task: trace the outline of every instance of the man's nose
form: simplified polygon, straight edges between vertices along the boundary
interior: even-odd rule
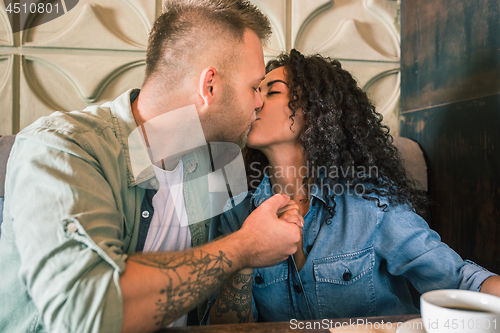
[[[255,113],[256,115],[262,110],[263,106],[263,103],[261,106],[255,109]]]

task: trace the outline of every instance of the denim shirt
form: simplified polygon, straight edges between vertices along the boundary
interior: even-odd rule
[[[494,274],[469,261],[465,261],[455,252],[440,240],[440,236],[428,227],[427,223],[405,205],[390,205],[385,212],[374,202],[364,199],[352,189],[336,196],[336,213],[331,219],[327,209],[326,200],[315,183],[311,188],[311,198],[308,213],[304,216],[303,239],[303,250],[307,260],[299,272],[292,257],[273,266],[254,269],[252,290],[255,321],[279,321],[376,316],[419,313],[413,304],[406,281],[408,279],[420,293],[437,289],[465,289],[478,291],[484,280]],[[270,182],[267,174],[254,193],[248,193],[242,203],[222,214],[218,230],[210,234],[210,239],[239,230],[249,213],[272,196]],[[209,308],[204,319],[206,321],[209,311],[215,300],[216,294],[209,301]],[[387,203],[383,198],[379,198],[382,203]],[[358,185],[357,193],[361,192]]]
[[[129,90],[115,100],[99,106],[91,106],[82,111],[60,112],[41,118],[18,134],[8,161],[3,221],[0,242],[0,332],[119,332],[122,326],[123,306],[119,278],[124,271],[127,255],[136,251],[140,222],[144,213],[141,208],[146,190],[145,183],[155,184],[153,167],[145,169],[140,178],[135,179],[130,160],[131,152],[127,140],[129,135],[137,126],[131,109],[130,94],[137,94],[137,90]],[[196,150],[183,157],[183,188],[193,247],[207,242],[210,221],[207,176],[210,164],[204,150]]]

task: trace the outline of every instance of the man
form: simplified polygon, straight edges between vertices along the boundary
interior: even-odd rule
[[[289,197],[276,195],[263,204],[249,216],[241,230],[218,241],[200,246],[206,241],[209,221],[202,212],[206,207],[193,184],[203,178],[207,163],[199,149],[186,147],[184,153],[161,157],[142,172],[133,157],[138,151],[128,144],[136,128],[140,129],[150,152],[157,142],[148,141],[150,124],[163,116],[195,108],[206,142],[227,141],[243,146],[257,110],[263,105],[257,87],[264,75],[264,63],[261,43],[270,33],[269,23],[266,17],[245,0],[191,0],[186,4],[174,3],[167,6],[163,15],[156,21],[149,40],[145,82],[141,91],[133,90],[106,104],[68,113],[57,112],[36,122],[18,134],[8,164],[4,216],[0,246],[0,332],[151,332],[177,320],[193,309],[219,288],[224,280],[241,268],[273,265],[296,252],[301,218],[297,209],[290,209],[278,218],[277,211],[289,203]],[[181,212],[170,209],[172,201],[154,203],[155,191],[163,188],[148,188],[160,175],[171,171],[181,179],[182,189],[164,193],[168,198],[180,200]],[[172,231],[176,238],[183,237],[182,244],[173,248],[172,252],[134,253],[138,250],[164,249]],[[166,235],[153,228],[155,221],[171,229]],[[176,143],[181,144],[193,133],[185,133]],[[163,146],[172,147],[171,142],[160,142]],[[156,249],[154,244],[157,237],[161,237]],[[188,221],[188,230],[181,223]]]

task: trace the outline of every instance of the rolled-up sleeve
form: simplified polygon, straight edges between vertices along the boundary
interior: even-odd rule
[[[480,291],[482,285],[485,280],[490,277],[497,275],[489,271],[473,262],[469,260],[465,260],[464,264],[461,268],[461,272],[462,278],[460,282],[459,289],[478,291]]]
[[[21,260],[18,277],[25,286],[39,312],[46,330],[52,332],[119,332],[122,324],[123,309],[119,278],[125,267],[126,257],[123,244],[124,220],[117,207],[116,191],[112,190],[108,180],[109,174],[101,168],[99,158],[84,137],[78,133],[57,132],[45,129],[19,134],[8,163],[6,188],[6,206],[13,225],[15,241]]]

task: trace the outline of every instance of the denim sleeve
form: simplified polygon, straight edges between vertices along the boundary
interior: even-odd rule
[[[229,234],[236,231],[240,229],[248,216],[251,212],[251,205],[250,200],[252,193],[248,192],[244,192],[234,198],[234,200],[229,200],[224,207],[224,212],[221,216],[220,223],[218,230],[218,235]],[[239,202],[235,207],[232,203],[232,201]]]
[[[223,208],[223,213],[217,216],[212,217],[209,229],[209,241],[214,240],[220,236],[232,233],[240,229],[244,221],[249,214],[247,208],[249,205],[249,194],[245,192],[235,197],[233,201],[241,202],[233,208],[232,200],[227,201]]]
[[[122,297],[118,279],[125,268],[126,256],[123,252],[123,232],[124,217],[119,214],[113,193],[106,178],[113,176],[104,174],[99,165],[103,162],[96,159],[90,146],[81,133],[35,129],[36,135],[26,132],[19,134],[10,157],[7,171],[6,202],[13,227],[14,241],[20,256],[19,278],[29,294],[38,311],[46,330],[52,332],[119,332],[122,324]]]
[[[420,293],[437,289],[463,289],[479,291],[483,281],[494,274],[470,261],[465,261],[453,250],[444,243],[436,232],[430,229],[427,223],[417,214],[409,210],[406,205],[391,206],[388,212],[379,211],[378,215],[376,240],[378,255],[386,260],[388,272],[394,275],[401,275],[406,277]]]

